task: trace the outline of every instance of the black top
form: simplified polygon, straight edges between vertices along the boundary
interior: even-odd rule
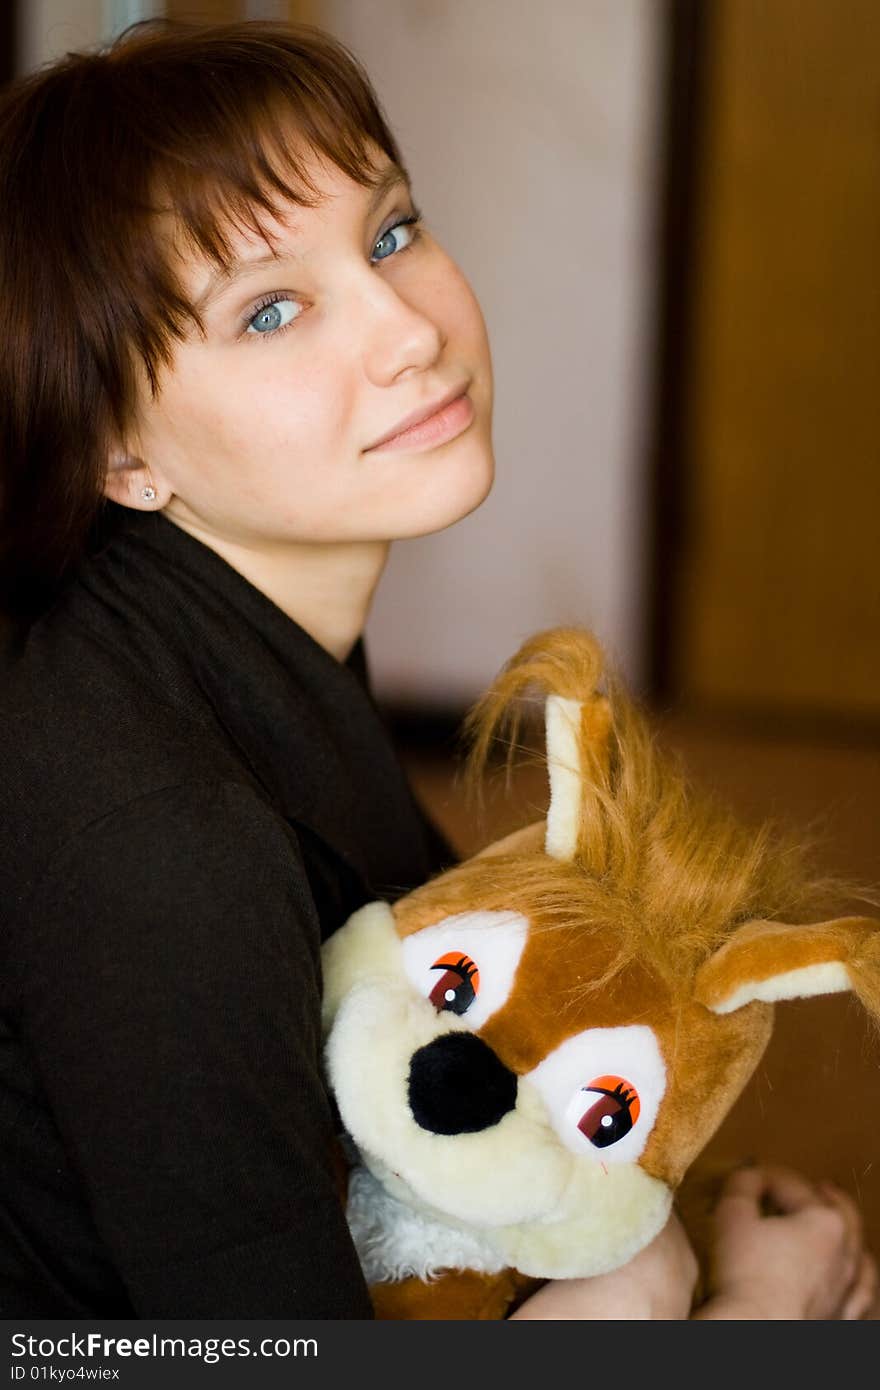
[[[320,942],[366,900],[399,896],[452,858],[417,808],[367,688],[361,648],[342,666],[224,560],[161,516],[114,509],[116,532],[3,662],[0,692],[0,1317],[369,1317],[369,1302],[337,1194],[331,1153],[333,1120],[321,1073]]]

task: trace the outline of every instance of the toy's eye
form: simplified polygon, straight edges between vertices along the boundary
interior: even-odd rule
[[[476,1032],[503,1006],[511,994],[518,965],[528,934],[528,921],[517,912],[488,910],[451,915],[409,934],[402,941],[403,964],[406,977],[431,1017],[431,1009],[449,1016],[445,1023],[438,1017],[434,1021],[442,1026],[455,1028],[458,1015],[458,1026]],[[581,1066],[572,1080],[569,1096],[584,1077],[596,1074],[604,1069],[604,1063]],[[574,1137],[581,1147],[584,1142],[580,1136]]]
[[[649,1141],[666,1089],[666,1068],[658,1039],[650,1027],[638,1023],[616,1027],[587,1029],[566,1039],[527,1076],[528,1082],[536,1087],[545,1105],[550,1119],[564,1146],[585,1160],[604,1167],[637,1161]]]
[[[476,997],[479,990],[479,971],[472,958],[459,952],[447,952],[436,960],[431,967],[432,971],[440,972],[438,979],[432,988],[429,997],[430,1001],[438,1011],[450,1011],[458,1015],[464,1014]]]
[[[597,1148],[604,1148],[614,1144],[630,1132],[638,1119],[640,1111],[640,1104],[637,1092],[625,1079],[614,1075],[605,1075],[595,1079],[582,1089],[583,1111],[577,1125],[578,1130]]]

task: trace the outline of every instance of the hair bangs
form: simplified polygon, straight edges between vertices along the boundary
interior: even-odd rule
[[[321,200],[314,178],[315,162],[333,165],[362,187],[376,187],[383,173],[383,156],[406,176],[399,151],[366,76],[353,56],[322,32],[264,23],[168,32],[166,25],[148,22],[129,31],[107,54],[106,79],[113,88],[112,107],[119,113],[130,148],[128,166],[134,182],[123,201],[131,219],[130,235],[123,238],[127,261],[145,269],[134,295],[140,311],[132,340],[142,359],[155,395],[161,366],[170,365],[173,339],[182,337],[193,324],[204,329],[196,307],[188,298],[174,270],[180,252],[193,252],[226,269],[233,259],[231,237],[245,232],[273,243],[266,222],[280,216],[286,204],[314,208]],[[192,61],[197,47],[205,61]]]

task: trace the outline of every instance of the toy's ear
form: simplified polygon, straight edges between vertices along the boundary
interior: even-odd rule
[[[769,921],[752,921],[738,928],[724,945],[702,964],[696,975],[694,998],[716,1014],[727,1014],[756,1000],[768,1002],[853,990],[872,1013],[880,1014],[880,922],[867,917],[848,917],[810,925],[790,925]]]
[[[546,702],[546,752],[550,786],[550,802],[547,815],[545,849],[548,855],[561,860],[572,860],[577,854],[584,830],[585,792],[590,785],[607,779],[610,756],[609,744],[612,722],[611,706],[604,696],[595,695],[583,701],[550,694]]]
[[[508,766],[516,743],[520,720],[520,699],[534,686],[546,692],[545,711],[547,761],[551,791],[544,843],[545,853],[559,860],[581,860],[586,868],[601,873],[605,867],[606,846],[605,809],[611,799],[612,709],[608,698],[597,693],[603,670],[602,650],[596,639],[582,628],[559,628],[540,633],[528,640],[501,671],[491,687],[469,713],[465,727],[472,739],[469,776],[475,785],[485,770],[490,746],[500,730],[507,728],[510,734]]]

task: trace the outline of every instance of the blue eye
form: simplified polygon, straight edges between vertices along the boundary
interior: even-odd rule
[[[419,231],[416,225],[420,219],[420,213],[397,222],[384,233],[374,245],[373,252],[373,257],[378,260],[387,259],[396,252],[407,249],[418,239]],[[402,231],[404,235],[403,245],[399,245]]]
[[[266,335],[273,333],[289,324],[300,313],[300,306],[292,299],[278,298],[269,301],[260,306],[248,323],[247,333]]]
[[[246,322],[246,334],[267,337],[280,333],[301,314],[303,305],[279,292],[275,292],[258,305],[251,317]],[[422,214],[418,210],[414,214],[395,223],[374,243],[372,260],[385,260],[409,248],[420,239]]]

